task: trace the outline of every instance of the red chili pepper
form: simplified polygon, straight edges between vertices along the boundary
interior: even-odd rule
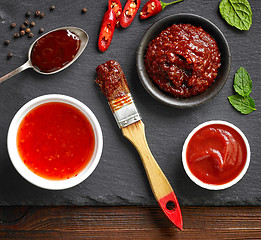
[[[100,51],[105,52],[108,48],[111,42],[115,28],[116,20],[116,15],[114,11],[115,10],[110,9],[104,14],[103,19],[101,25],[99,37],[98,42],[98,46]]]
[[[124,8],[120,17],[120,25],[125,28],[129,26],[132,22],[140,6],[141,2],[141,0],[128,0]]]
[[[159,13],[164,10],[166,6],[183,1],[184,0],[178,0],[173,2],[167,3],[165,3],[159,0],[150,0],[145,4],[140,13],[140,19],[146,19]]]
[[[109,9],[113,9],[116,15],[116,26],[117,28],[120,27],[119,19],[122,12],[122,6],[120,0],[109,0],[108,4],[109,8]]]

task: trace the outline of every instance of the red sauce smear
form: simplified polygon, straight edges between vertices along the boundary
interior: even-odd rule
[[[189,24],[175,24],[164,30],[154,39],[149,43],[145,57],[145,67],[150,77],[157,85],[160,89],[173,95],[174,97],[185,98],[200,94],[208,89],[214,81],[217,76],[218,70],[220,67],[220,55],[216,41],[206,32],[200,27],[193,26]]]
[[[193,175],[203,182],[205,183],[219,185],[227,183],[231,181],[237,177],[243,169],[246,162],[247,152],[246,146],[243,139],[239,133],[232,128],[228,126],[220,124],[213,124],[204,127],[196,132],[192,137],[188,145],[186,155],[188,166]]]
[[[88,119],[76,108],[69,104],[58,102],[44,103],[30,111],[24,118],[19,126],[17,138],[17,143],[19,154],[27,167],[37,175],[46,179],[55,180],[64,180],[78,175],[85,167],[89,162],[94,152],[95,140],[93,129]]]
[[[68,30],[58,30],[49,33],[38,40],[35,44],[32,50],[31,55],[31,61],[33,66],[40,71],[48,73],[56,71],[64,67],[64,66],[72,61],[79,49],[80,45],[80,40],[78,36],[74,33]]]
[[[110,60],[105,63],[100,65],[96,68],[97,76],[96,83],[100,86],[101,90],[109,102],[122,97],[126,95],[130,92],[129,89],[126,78],[123,72],[119,63],[113,60]]]

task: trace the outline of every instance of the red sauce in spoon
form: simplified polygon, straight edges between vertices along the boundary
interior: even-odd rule
[[[62,68],[67,64],[71,62],[80,48],[80,40],[78,36],[74,33],[68,30],[62,29],[64,30],[59,30],[51,32],[38,40],[33,47],[31,54],[31,61],[33,66],[37,69],[42,72],[49,73],[56,71]]]

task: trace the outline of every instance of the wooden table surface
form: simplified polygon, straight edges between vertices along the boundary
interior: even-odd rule
[[[168,219],[164,216],[159,207],[124,206],[124,207],[34,207],[16,206],[18,207],[0,207],[0,238],[3,239],[125,239],[190,239],[209,239],[261,239],[261,207],[182,207],[182,211],[184,223],[184,230],[180,231],[172,225]]]

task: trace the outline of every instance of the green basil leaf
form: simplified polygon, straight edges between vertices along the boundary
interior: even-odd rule
[[[230,25],[235,27],[241,30],[249,30],[250,27],[252,23],[252,13],[250,5],[248,1],[246,0],[223,0],[220,2],[219,9],[222,16]]]
[[[249,96],[247,97],[243,97],[238,94],[234,95],[233,95],[229,97],[228,96],[229,101],[234,108],[243,114],[248,114],[255,110],[255,103],[253,99]]]
[[[248,95],[248,99],[250,106],[254,109],[252,110],[256,110],[255,107],[255,101],[249,96]]]
[[[236,73],[235,75],[234,82],[234,88],[237,93],[242,96],[245,97],[249,96],[250,92],[251,94],[252,86],[252,81],[249,74],[248,73],[243,67],[240,67]]]

